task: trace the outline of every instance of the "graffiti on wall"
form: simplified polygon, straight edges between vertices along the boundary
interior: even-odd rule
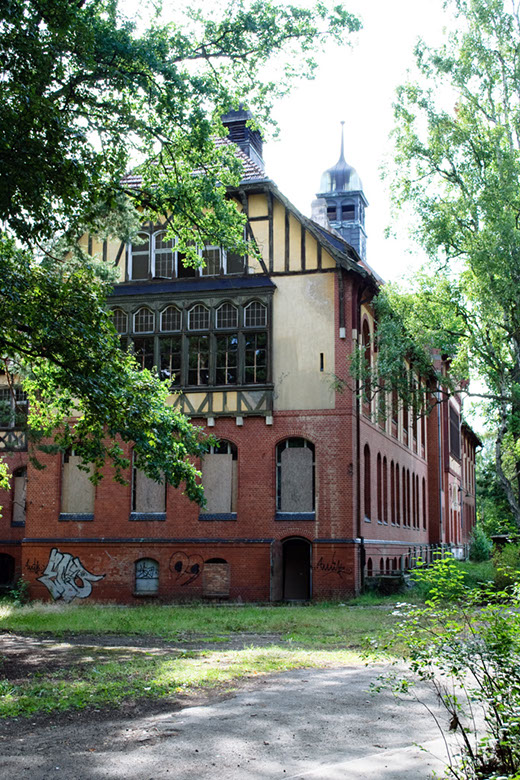
[[[92,593],[92,583],[103,579],[105,575],[96,575],[89,572],[83,565],[78,557],[74,557],[70,554],[60,552],[58,548],[52,548],[47,565],[42,576],[36,578],[45,585],[55,600],[61,599],[68,604],[76,598],[86,599]]]
[[[186,586],[190,584],[198,578],[203,570],[204,562],[202,556],[196,554],[189,556],[181,550],[172,554],[169,564],[169,568],[175,579],[175,582],[181,586]]]
[[[342,562],[340,559],[337,560],[333,557],[331,561],[325,561],[322,556],[318,561],[315,567],[316,570],[326,573],[334,573],[343,579],[343,573],[351,573],[351,569],[347,570],[346,566]]]
[[[28,558],[25,564],[25,569],[36,574],[40,574],[43,573],[44,569],[43,565],[39,564],[41,563],[34,558],[31,562]]]

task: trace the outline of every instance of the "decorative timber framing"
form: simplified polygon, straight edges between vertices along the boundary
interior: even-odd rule
[[[188,416],[204,417],[235,416],[266,416],[272,414],[273,406],[273,390],[269,388],[255,388],[246,390],[215,390],[207,392],[190,392],[182,393],[176,396],[173,405]]]

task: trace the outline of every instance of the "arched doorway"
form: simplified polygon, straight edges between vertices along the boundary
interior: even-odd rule
[[[292,538],[283,542],[283,600],[299,600],[304,601],[311,599],[311,546],[308,540],[301,538]]]

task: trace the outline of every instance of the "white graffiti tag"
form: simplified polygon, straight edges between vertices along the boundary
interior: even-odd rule
[[[95,575],[86,570],[78,557],[74,557],[68,553],[62,553],[56,548],[52,548],[46,568],[42,576],[37,579],[45,585],[55,600],[63,599],[67,604],[76,598],[86,598],[92,593],[92,583],[103,579],[105,575]]]

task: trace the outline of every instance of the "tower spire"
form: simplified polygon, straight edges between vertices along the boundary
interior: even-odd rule
[[[344,129],[345,121],[342,120],[340,123],[341,125],[341,138],[340,155],[339,162],[345,162],[344,155]]]

